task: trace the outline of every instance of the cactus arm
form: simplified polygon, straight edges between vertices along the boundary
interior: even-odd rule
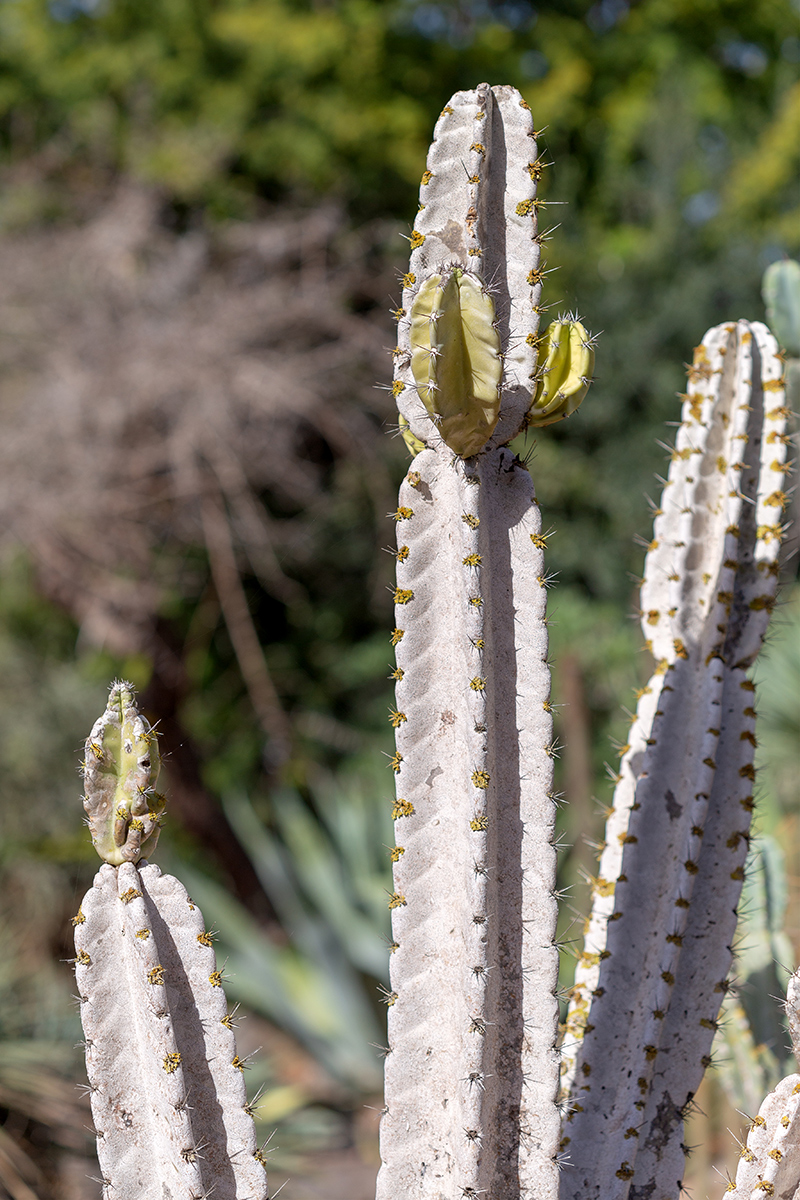
[[[767,321],[779,342],[791,358],[800,358],[800,263],[792,260],[784,260],[771,264],[765,271],[763,282],[763,296],[767,311]]]
[[[755,323],[748,327],[753,336],[751,408],[739,484],[744,500],[739,510],[736,563],[730,601],[731,607],[721,661],[725,662],[716,763],[697,864],[698,869],[672,1001],[663,1024],[658,1083],[647,1099],[636,1179],[655,1178],[661,1185],[680,1178],[683,1170],[683,1110],[699,1085],[710,1052],[720,1005],[726,994],[754,802],[755,695],[747,672],[760,648],[774,602],[780,533],[774,498],[781,488],[787,448],[781,440],[787,416],[783,403],[782,364],[774,341],[764,325]]]
[[[783,1079],[764,1101],[748,1132],[746,1144],[742,1148],[735,1180],[729,1183],[725,1195],[733,1200],[750,1200],[764,1196],[781,1200],[785,1197],[794,1197],[800,1187],[800,1075],[794,1074]],[[786,1012],[795,1058],[800,1061],[800,972],[791,976],[787,989]]]
[[[416,457],[401,491],[399,511],[413,513],[398,524],[398,661],[397,710],[405,718],[398,726],[395,887],[385,1114],[381,1134],[383,1164],[378,1183],[378,1200],[486,1194],[555,1196],[557,1139],[556,976],[552,771],[552,735],[540,517],[528,475],[505,449],[481,457],[475,465],[452,463],[432,449]],[[517,626],[530,632],[520,649],[515,648]]]
[[[93,1117],[98,1137],[98,1155],[105,1185],[121,1193],[156,1199],[165,1187],[182,1200],[202,1192],[203,1179],[189,1112],[183,1057],[166,997],[164,971],[136,868],[128,863],[117,871],[108,865],[102,868],[80,908],[86,920],[76,927],[76,974],[80,996]]]
[[[800,972],[796,972],[790,978],[787,987],[786,1010],[787,1020],[793,1051],[796,1061],[800,1064]]]
[[[199,910],[178,881],[143,861],[102,865],[75,919],[76,973],[85,1039],[87,1072],[105,1192],[139,1200],[197,1200],[212,1194],[220,1200],[267,1200],[267,1183],[245,1087],[212,943]],[[131,826],[114,832],[126,799],[142,795],[142,777],[158,759],[155,735],[137,711],[131,685],[114,684],[106,712],[94,726],[90,740],[99,748],[94,757],[105,771],[88,772],[87,804],[94,841],[104,856],[134,852]]]
[[[576,1170],[565,1177],[566,1195],[606,1197],[649,1194],[648,1187],[677,1193],[682,1167],[682,1111],[702,1078],[724,992],[752,803],[753,705],[745,670],[757,652],[774,598],[780,528],[774,513],[775,482],[781,478],[784,459],[782,395],[776,344],[763,326],[740,324],[712,330],[698,350],[642,589],[643,628],[660,663],[641,700],[629,748],[625,754],[601,863],[590,927],[573,994],[569,1025],[573,1037],[587,1030],[573,1057],[572,1096],[576,1109],[566,1123]]]
[[[213,1184],[225,1200],[266,1196],[266,1177],[256,1155],[255,1126],[247,1110],[245,1089],[213,951],[201,914],[178,881],[152,865],[127,863],[116,869],[103,865],[83,903],[76,929],[76,974],[80,993],[93,1116],[98,1136],[98,1155],[105,1180],[121,1194],[162,1200],[162,1188],[170,1188],[176,1200],[206,1195]]]

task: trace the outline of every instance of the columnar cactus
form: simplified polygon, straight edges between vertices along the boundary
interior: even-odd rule
[[[541,167],[528,108],[513,89],[481,87],[451,99],[437,125],[422,185],[401,307],[394,387],[404,439],[416,456],[402,485],[397,512],[396,705],[390,716],[397,731],[393,919],[389,1035],[378,1200],[451,1200],[480,1195],[527,1200],[677,1200],[683,1168],[682,1118],[705,1068],[725,991],[753,805],[754,697],[748,674],[774,603],[787,467],[782,361],[766,326],[741,322],[712,329],[696,352],[669,476],[648,557],[642,592],[642,625],[658,666],[641,696],[621,768],[564,1039],[565,1119],[559,1134],[553,744],[545,610],[545,541],[531,480],[505,444],[522,428],[561,419],[580,403],[592,370],[591,342],[578,322],[555,323],[538,334],[542,277],[535,186]]]
[[[182,885],[142,859],[143,852],[154,850],[165,799],[155,791],[159,762],[156,733],[137,709],[131,685],[117,682],[111,689],[105,713],[97,720],[86,743],[84,803],[94,846],[105,860],[75,918],[76,972],[84,1033],[90,1094],[105,1195],[125,1200],[194,1200],[213,1194],[216,1200],[267,1200],[266,1175],[243,1079],[244,1064],[239,1058],[210,933]]]
[[[563,1198],[677,1196],[683,1171],[683,1114],[707,1067],[720,1005],[725,995],[753,806],[755,727],[754,689],[747,672],[759,649],[775,597],[786,453],[782,366],[775,340],[764,325],[741,322],[712,328],[696,351],[669,473],[646,562],[641,594],[642,626],[657,666],[641,696],[622,760],[597,877],[593,882],[594,903],[572,993],[564,1052],[571,1103],[563,1137],[573,1165],[563,1179]]]
[[[800,1075],[794,1074],[784,1079],[766,1098],[751,1124],[745,1145],[741,1147],[740,1159],[735,1179],[729,1182],[724,1194],[733,1200],[759,1200],[763,1197],[774,1197],[778,1200],[792,1200],[800,1184]],[[800,976],[794,974],[789,982],[786,1010],[795,1058],[800,1064]]]
[[[554,1196],[557,1188],[558,1118],[557,975],[552,718],[545,613],[544,536],[529,473],[505,444],[524,427],[559,420],[578,406],[592,375],[592,349],[582,325],[559,321],[543,339],[538,333],[542,276],[536,183],[541,169],[530,112],[515,89],[482,87],[454,96],[440,117],[423,179],[399,324],[394,390],[409,445],[419,450],[402,485],[397,512],[396,707],[391,716],[397,731],[393,919],[389,1035],[379,1200],[440,1200],[466,1196]]]

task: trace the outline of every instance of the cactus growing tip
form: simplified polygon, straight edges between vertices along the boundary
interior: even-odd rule
[[[148,721],[138,710],[134,687],[126,681],[115,681],[111,686],[105,711],[95,723],[85,745],[83,803],[94,847],[101,858],[114,867],[126,862],[135,863],[155,849],[166,799],[156,791],[160,762],[157,736]]]

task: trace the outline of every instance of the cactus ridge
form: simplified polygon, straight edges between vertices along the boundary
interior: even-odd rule
[[[556,1034],[555,864],[549,685],[541,524],[529,476],[506,449],[482,456],[476,463],[451,462],[431,448],[416,456],[399,501],[414,514],[397,536],[409,553],[398,560],[398,583],[415,598],[396,612],[404,636],[397,644],[396,708],[408,718],[396,728],[398,759],[397,841],[404,847],[394,864],[394,889],[406,902],[393,910],[392,996],[386,1076],[386,1109],[381,1132],[383,1165],[378,1182],[378,1200],[488,1192],[517,1197],[550,1194],[557,1185]],[[514,649],[514,623],[523,619],[535,635],[523,651]],[[442,598],[441,578],[451,583]]]
[[[765,517],[786,453],[780,438],[785,420],[777,346],[764,326],[741,323],[711,330],[696,355],[642,588],[642,626],[660,663],[640,698],[629,746],[625,748],[594,894],[593,910],[572,993],[565,1046],[573,1109],[565,1123],[565,1138],[577,1167],[565,1178],[566,1194],[588,1198],[648,1194],[647,1187],[674,1189],[682,1171],[682,1116],[707,1064],[727,974],[751,814],[755,715],[745,671],[759,648],[774,597],[780,526]],[[697,1014],[686,1029],[685,1012]]]

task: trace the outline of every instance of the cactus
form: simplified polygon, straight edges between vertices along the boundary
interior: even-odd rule
[[[736,1200],[758,1200],[762,1197],[774,1197],[778,1200],[794,1197],[800,1184],[800,1075],[792,1074],[782,1080],[764,1101],[750,1127],[745,1145],[741,1147],[740,1160],[735,1179],[729,1182],[724,1194]],[[800,1064],[800,973],[792,976],[787,992],[786,1010],[795,1059]]]
[[[381,1135],[380,1200],[420,1200],[424,1197],[554,1195],[557,1187],[558,1116],[557,975],[552,717],[545,614],[544,536],[529,474],[505,444],[524,427],[559,420],[577,407],[589,383],[594,351],[581,324],[560,320],[543,339],[538,333],[542,277],[536,184],[541,168],[529,109],[514,88],[483,86],[454,96],[438,122],[423,181],[399,323],[394,390],[405,440],[416,456],[400,491],[397,523],[396,708],[390,715],[397,731],[393,919],[386,1099]]]
[[[505,444],[522,428],[564,418],[581,402],[592,371],[592,343],[578,321],[554,322],[544,336],[538,330],[542,278],[535,186],[541,169],[528,107],[513,89],[482,87],[453,97],[437,124],[422,184],[399,320],[394,387],[404,439],[415,457],[400,490],[397,531],[395,754],[390,763],[397,780],[389,1039],[377,1200],[455,1200],[482,1195],[520,1200],[677,1200],[684,1167],[683,1116],[708,1063],[728,974],[753,806],[754,696],[748,674],[774,604],[787,467],[782,358],[766,326],[742,321],[711,329],[695,353],[676,444],[642,584],[642,625],[657,668],[643,691],[622,761],[563,1043],[564,1099],[557,1099],[554,745],[549,690],[542,527],[530,477]]]
[[[775,341],[764,325],[741,322],[711,329],[695,354],[670,470],[647,559],[641,593],[642,627],[658,666],[642,694],[623,756],[594,892],[594,905],[572,992],[565,1055],[572,1108],[564,1127],[573,1163],[564,1197],[676,1195],[683,1169],[682,1117],[708,1063],[720,1004],[731,983],[727,979],[753,805],[755,699],[747,671],[759,649],[774,602],[786,455],[782,368]]]
[[[180,883],[141,858],[155,847],[164,800],[155,790],[159,763],[156,733],[137,709],[133,689],[128,683],[113,684],[105,712],[95,724],[86,744],[84,805],[94,846],[105,860],[75,919],[75,967],[84,1033],[90,1096],[105,1194],[125,1200],[196,1200],[213,1194],[216,1200],[267,1200],[266,1174],[243,1078],[244,1063],[236,1053],[232,1016],[228,1011],[212,943],[199,910]]]
[[[763,295],[767,313],[767,321],[778,341],[790,358],[800,359],[800,263],[792,260],[783,260],[770,265],[765,272],[763,282]]]

